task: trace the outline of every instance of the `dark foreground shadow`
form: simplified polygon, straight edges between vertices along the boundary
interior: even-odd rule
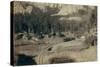
[[[75,60],[70,58],[52,58],[50,61],[51,64],[64,63],[70,63],[75,62]]]
[[[27,65],[36,65],[37,64],[33,58],[33,56],[27,56],[23,54],[19,54],[18,57],[16,65],[18,66]]]

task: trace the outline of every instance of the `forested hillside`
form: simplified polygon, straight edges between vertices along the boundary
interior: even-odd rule
[[[28,2],[30,3],[24,2],[16,2],[12,3],[14,4],[12,8],[13,8],[13,12],[11,13],[14,15],[13,18],[13,22],[15,26],[14,25],[15,33],[23,32],[21,33],[25,32],[37,34],[39,35],[41,31],[44,34],[54,33],[57,32],[57,33],[62,32],[68,32],[68,31],[72,32],[76,32],[81,31],[79,32],[89,31],[91,28],[96,27],[97,23],[96,25],[97,18],[96,20],[96,12],[97,12],[96,10],[97,8],[93,6],[87,6],[83,5],[85,6],[79,5],[73,5],[57,4],[52,4],[46,3],[48,4],[40,3],[42,4],[38,3],[32,3]]]

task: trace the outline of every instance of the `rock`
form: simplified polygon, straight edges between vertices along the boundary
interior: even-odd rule
[[[84,43],[85,42],[80,39],[76,39],[78,40],[74,40],[67,42],[61,43],[54,45],[51,51],[52,52],[57,52],[66,50],[69,51],[80,51],[80,50],[88,48],[89,46]]]

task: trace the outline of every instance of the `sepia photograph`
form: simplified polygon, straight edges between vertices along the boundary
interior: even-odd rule
[[[21,1],[12,1],[10,4],[10,9],[11,9],[10,13],[11,17],[11,65],[15,66],[32,65],[52,64],[71,63],[86,62],[97,61],[97,40],[98,42],[97,35],[97,6],[89,5],[68,4],[52,3],[35,2]]]

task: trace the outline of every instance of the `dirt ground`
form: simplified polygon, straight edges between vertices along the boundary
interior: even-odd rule
[[[75,62],[79,62],[92,61],[96,61],[97,59],[97,47],[96,45],[92,46],[91,45],[88,49],[86,45],[85,46],[82,40],[75,40],[67,42],[63,42],[61,38],[57,39],[59,38],[52,38],[54,39],[50,39],[46,40],[49,42],[44,42],[44,40],[42,40],[38,42],[32,41],[33,42],[29,41],[27,42],[29,43],[25,43],[26,42],[28,41],[25,41],[23,45],[23,42],[18,41],[17,42],[17,46],[14,46],[14,52],[15,64],[15,66],[18,59],[18,55],[20,54],[23,54],[27,56],[32,56],[36,63],[39,64],[45,64],[60,63],[64,63]],[[56,41],[59,40],[58,42]],[[50,42],[52,43],[47,43]]]

